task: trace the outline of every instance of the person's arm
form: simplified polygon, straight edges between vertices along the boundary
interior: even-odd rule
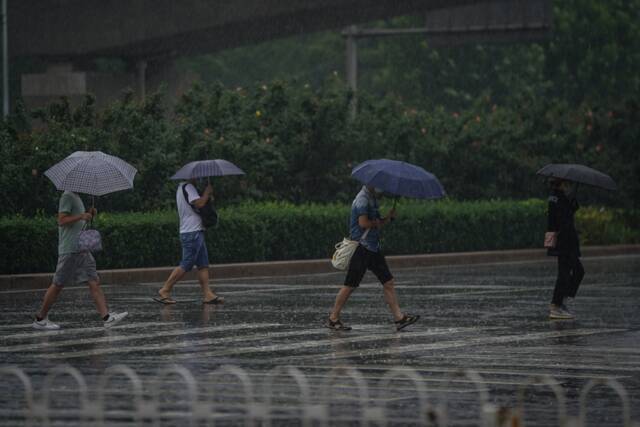
[[[382,218],[370,219],[368,215],[360,215],[358,218],[358,225],[362,228],[382,228],[393,220],[396,216],[396,209],[391,209],[386,217]]]
[[[549,197],[548,204],[548,216],[547,231],[558,232],[560,227],[560,222],[558,204],[558,197],[553,195]]]
[[[211,184],[208,184],[203,193],[200,197],[196,198],[192,198],[193,194],[197,194],[197,192],[193,186],[190,187],[193,188],[193,192],[191,192],[189,187],[187,187],[187,192],[189,199],[189,203],[198,209],[202,208],[207,202],[211,196],[213,191]]]
[[[391,222],[396,216],[396,212],[394,208],[389,211],[387,216],[383,218],[377,218],[373,220],[369,219],[368,215],[360,215],[358,218],[358,225],[362,228],[376,228],[380,229],[384,226]]]
[[[57,216],[57,222],[59,226],[67,226],[81,220],[88,221],[93,218],[93,212],[89,211],[78,215],[72,215],[66,212],[59,212]]]

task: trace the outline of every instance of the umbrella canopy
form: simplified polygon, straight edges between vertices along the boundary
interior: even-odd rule
[[[51,167],[44,173],[54,184],[58,190],[63,190],[99,196],[117,191],[133,188],[133,179],[138,170],[120,158],[97,151],[76,151]]]
[[[548,164],[539,170],[537,174],[542,176],[561,179],[598,187],[609,190],[616,190],[617,188],[616,184],[611,177],[601,172],[583,165],[575,164]]]
[[[432,174],[420,167],[412,164],[400,161],[384,159],[368,160],[354,167],[351,175],[364,184],[382,189],[384,191],[395,195],[415,198],[430,199],[440,198],[445,196],[445,191],[438,179]]]
[[[214,176],[237,175],[242,175],[246,174],[242,170],[232,163],[226,160],[220,159],[213,159],[215,160],[194,161],[187,164],[175,173],[170,179],[175,180],[186,180]]]

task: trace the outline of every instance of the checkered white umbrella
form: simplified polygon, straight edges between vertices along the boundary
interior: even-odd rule
[[[120,158],[97,151],[76,151],[50,168],[44,173],[54,184],[58,190],[65,190],[97,196],[103,195],[117,191],[133,188],[133,179],[138,170]]]

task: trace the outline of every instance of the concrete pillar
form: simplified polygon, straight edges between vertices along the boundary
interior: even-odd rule
[[[138,94],[140,101],[144,101],[146,97],[146,80],[147,60],[140,60],[136,62],[137,84]]]
[[[349,113],[351,118],[355,117],[357,110],[357,71],[358,73],[357,67],[358,63],[357,58],[357,41],[356,37],[357,29],[356,25],[350,25],[345,32],[346,36],[346,73],[347,83],[354,93],[354,94],[349,107]]]

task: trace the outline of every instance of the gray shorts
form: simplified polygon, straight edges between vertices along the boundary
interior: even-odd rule
[[[94,258],[90,252],[80,252],[76,253],[64,254],[59,256],[57,265],[53,280],[53,284],[60,286],[70,285],[84,283],[91,281],[98,281],[98,275],[96,269],[96,263]]]

